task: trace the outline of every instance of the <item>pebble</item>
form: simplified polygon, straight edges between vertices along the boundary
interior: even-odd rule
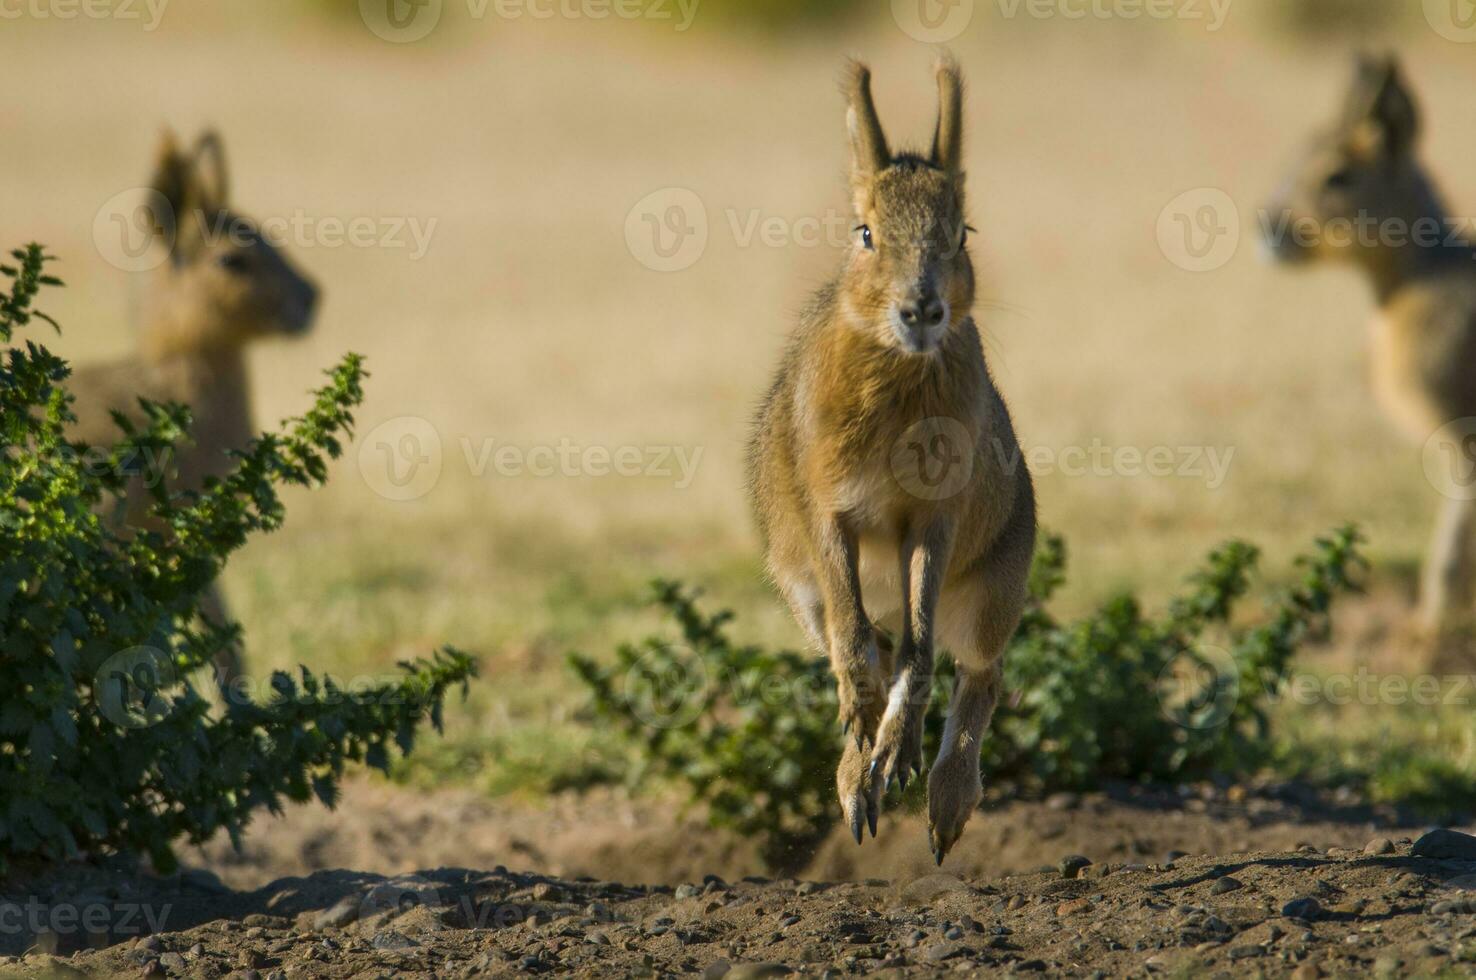
[[[1224,894],[1238,890],[1244,887],[1242,882],[1233,877],[1227,876],[1217,880],[1211,888],[1211,894],[1218,895]]]
[[[1063,917],[1078,914],[1086,911],[1091,908],[1091,903],[1089,899],[1083,897],[1065,902],[1057,906],[1055,913],[1057,917]]]
[[[1322,911],[1321,903],[1315,898],[1308,896],[1296,898],[1286,903],[1280,913],[1285,917],[1310,921],[1318,918]]]
[[[1231,960],[1239,960],[1260,957],[1266,955],[1266,950],[1260,946],[1256,945],[1244,945],[1233,947],[1229,950],[1228,955]]]
[[[801,921],[800,915],[787,915],[779,921],[779,929],[785,929]]]
[[[1476,860],[1476,837],[1447,829],[1436,829],[1425,834],[1414,843],[1411,850],[1411,856],[1442,859],[1447,858]]]
[[[923,958],[930,962],[942,962],[960,955],[964,952],[963,947],[953,943],[939,943],[927,947],[923,952]]]
[[[1363,854],[1371,856],[1387,855],[1395,852],[1395,846],[1391,840],[1387,838],[1380,837],[1372,840],[1367,843],[1363,850]]]
[[[1085,868],[1091,866],[1091,860],[1083,855],[1075,854],[1063,857],[1058,866],[1061,877],[1068,879],[1077,878]]]
[[[732,969],[732,965],[728,959],[720,959],[707,966],[702,974],[703,980],[720,980],[728,974]]]
[[[343,928],[356,920],[359,916],[361,903],[352,896],[345,896],[332,906],[318,913],[313,920],[313,927],[316,932],[331,928]]]
[[[675,898],[680,900],[697,897],[701,893],[701,889],[694,885],[690,884],[682,884],[677,887],[675,891]]]
[[[791,972],[790,968],[780,963],[772,962],[758,962],[760,963],[741,964],[734,966],[722,976],[727,980],[763,980],[767,978],[785,976]]]
[[[180,953],[174,952],[166,952],[161,955],[158,961],[159,965],[166,969],[169,973],[183,973],[186,969],[186,962],[184,958]]]

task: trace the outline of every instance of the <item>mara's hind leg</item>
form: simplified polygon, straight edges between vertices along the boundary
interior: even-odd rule
[[[1421,575],[1418,618],[1420,627],[1433,637],[1458,620],[1468,620],[1472,611],[1465,606],[1471,599],[1473,544],[1473,533],[1476,529],[1476,502],[1446,497],[1442,503]]]
[[[939,865],[959,838],[982,797],[980,770],[981,739],[993,715],[1001,691],[1003,655],[1022,614],[1026,592],[1025,584],[1033,542],[1033,533],[1021,534],[999,546],[968,579],[944,593],[939,633],[943,645],[953,653],[958,674],[940,746],[928,780],[929,843]]]

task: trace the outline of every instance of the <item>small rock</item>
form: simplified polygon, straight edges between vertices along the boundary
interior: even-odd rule
[[[1234,877],[1226,876],[1217,880],[1211,888],[1211,893],[1215,895],[1226,894],[1244,888],[1243,883]]]
[[[690,884],[682,884],[677,887],[675,891],[675,898],[680,900],[697,897],[702,892],[697,886]]]
[[[726,976],[732,969],[732,965],[728,959],[720,959],[707,966],[702,974],[703,980],[720,980]]]
[[[191,946],[188,952],[193,957],[199,957],[205,953],[205,946],[201,943],[197,942]]]
[[[158,960],[150,960],[143,966],[142,975],[147,980],[156,980],[167,976],[165,969]]]
[[[1380,837],[1372,840],[1367,843],[1363,850],[1364,855],[1374,856],[1387,855],[1395,852],[1395,846],[1391,840],[1387,838]]]
[[[1233,961],[1260,957],[1265,955],[1266,951],[1261,946],[1255,945],[1243,945],[1230,948],[1228,952],[1229,958]]]
[[[1011,897],[1006,904],[1006,910],[1015,911],[1021,909],[1026,905],[1026,901],[1024,897],[1018,894]]]
[[[1093,864],[1090,859],[1082,855],[1068,855],[1062,859],[1058,866],[1058,870],[1063,878],[1070,879],[1077,878],[1083,870]]]
[[[1411,856],[1441,859],[1448,858],[1476,860],[1476,837],[1447,829],[1436,829],[1425,834],[1414,843],[1411,850]]]
[[[1172,850],[1167,853],[1165,864],[1172,864],[1180,859],[1188,856],[1187,852],[1179,850]]]
[[[1059,792],[1048,796],[1045,802],[1047,808],[1054,811],[1066,811],[1076,809],[1080,803],[1080,798],[1077,794],[1069,792]]]
[[[313,922],[314,931],[320,931],[331,928],[342,928],[353,922],[359,917],[361,902],[351,896],[345,896],[329,908],[318,913]]]
[[[607,935],[602,932],[596,931],[587,934],[586,939],[592,944],[599,946],[610,946],[610,941]]]
[[[169,973],[176,974],[183,973],[187,969],[186,962],[183,956],[176,952],[166,952],[161,955],[158,961],[160,965],[166,969]]]
[[[929,946],[924,950],[922,955],[924,959],[930,962],[942,962],[960,955],[964,952],[964,948],[954,943],[940,943]]]
[[[789,967],[779,963],[771,962],[743,964],[734,966],[722,976],[727,980],[761,980],[788,975],[791,971]]]
[[[788,915],[779,920],[779,929],[785,929],[801,921],[800,916],[796,915]]]
[[[387,950],[404,949],[419,945],[414,941],[402,933],[395,930],[382,930],[374,935],[370,944],[376,949]]]
[[[956,926],[952,926],[944,931],[944,939],[955,941],[962,939],[964,934],[962,930]]]
[[[1315,920],[1322,912],[1321,903],[1315,898],[1308,896],[1296,898],[1286,903],[1280,912],[1284,917],[1308,921]]]
[[[162,950],[162,939],[157,935],[148,935],[139,939],[135,945],[136,949],[152,951],[157,952]]]
[[[796,887],[795,892],[798,895],[805,896],[815,894],[823,890],[823,886],[816,882],[810,881],[802,883]]]
[[[1320,980],[1324,975],[1322,970],[1319,965],[1313,962],[1308,962],[1299,965],[1291,974],[1292,980]]]
[[[554,902],[559,900],[559,891],[557,887],[547,882],[542,882],[532,888],[531,896],[535,901]]]
[[[1463,906],[1459,903],[1448,900],[1443,900],[1432,904],[1429,910],[1430,914],[1435,915],[1446,915],[1458,912]]]
[[[1091,908],[1091,903],[1089,899],[1083,897],[1065,902],[1057,906],[1055,913],[1057,917],[1063,917],[1083,913]]]

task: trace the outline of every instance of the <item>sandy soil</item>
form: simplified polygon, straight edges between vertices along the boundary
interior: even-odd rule
[[[1242,973],[1303,978],[1369,973],[1460,974],[1476,949],[1470,915],[1476,868],[1476,838],[1442,831],[1444,840],[1377,837],[1356,848],[1332,846],[1123,862],[1063,856],[1056,868],[992,880],[946,869],[841,883],[710,876],[682,885],[633,885],[514,871],[442,869],[392,877],[334,870],[281,879],[250,892],[231,892],[205,871],[170,879],[147,879],[121,872],[76,874],[33,902],[42,917],[79,904],[167,913],[163,932],[147,935],[146,915],[89,936],[63,930],[42,935],[40,950],[0,966],[5,975],[191,977],[491,976],[580,971],[582,975],[823,976],[870,973],[917,977],[941,972],[1040,973],[1075,976]],[[1089,800],[1084,810],[1047,810],[1069,825],[1107,827],[1128,814],[1123,803],[1096,810]],[[1179,822],[1205,831],[1217,817],[1185,807]],[[90,896],[61,896],[66,887],[95,889]]]
[[[1319,797],[1294,784],[1199,789],[1189,794],[1122,791],[1005,804],[982,811],[942,870],[931,867],[920,818],[894,815],[860,848],[837,832],[797,881],[762,878],[752,848],[653,805],[607,795],[565,800],[551,810],[520,809],[455,794],[422,795],[378,783],[351,785],[338,814],[307,806],[256,826],[238,855],[222,843],[185,857],[195,867],[165,879],[135,868],[79,865],[33,880],[0,884],[0,970],[12,975],[201,977],[476,976],[581,969],[616,975],[642,973],[762,976],[761,962],[806,974],[959,970],[1198,974],[1253,965],[1268,975],[1340,975],[1376,966],[1423,973],[1455,968],[1475,933],[1462,887],[1476,881],[1476,839],[1458,839],[1460,858],[1415,857],[1409,846],[1423,831],[1394,811]],[[1076,858],[1092,862],[1071,878],[1062,869]]]

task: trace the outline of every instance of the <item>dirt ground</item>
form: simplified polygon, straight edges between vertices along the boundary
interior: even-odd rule
[[[1465,974],[1476,957],[1476,839],[1454,834],[1428,856],[1411,853],[1423,830],[1395,812],[1317,796],[1294,784],[1201,788],[1187,795],[1124,790],[986,807],[940,871],[930,864],[920,817],[893,816],[860,848],[837,832],[797,881],[762,878],[752,849],[647,803],[591,795],[548,810],[519,809],[451,794],[425,795],[367,781],[352,786],[336,816],[311,806],[256,825],[238,856],[221,844],[185,856],[192,869],[165,879],[129,867],[79,865],[41,879],[0,884],[0,976],[209,977],[477,976],[578,970],[599,974],[816,975],[1040,971],[1080,976],[1236,973],[1305,977],[1382,971],[1404,975]]]

